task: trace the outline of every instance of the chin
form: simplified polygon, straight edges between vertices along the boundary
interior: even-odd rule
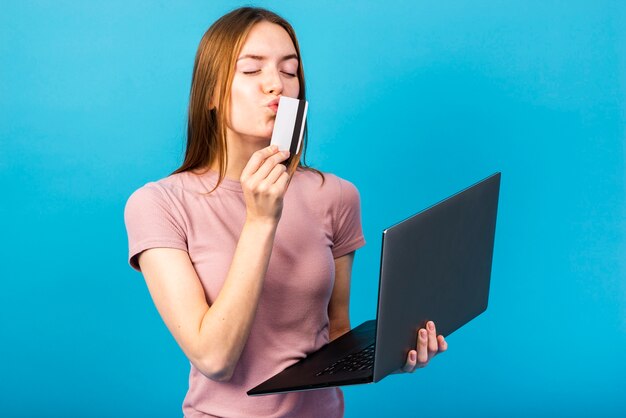
[[[260,133],[259,137],[262,138],[266,139],[269,141],[271,139],[273,131],[273,123],[272,125]]]

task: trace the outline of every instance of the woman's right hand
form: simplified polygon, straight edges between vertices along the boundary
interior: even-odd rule
[[[288,186],[290,177],[285,166],[281,163],[289,158],[289,151],[278,151],[278,147],[273,144],[254,153],[244,168],[240,179],[242,187],[247,210],[247,220],[277,224],[281,216],[283,204],[283,198]]]

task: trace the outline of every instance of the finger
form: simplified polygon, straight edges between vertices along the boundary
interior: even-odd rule
[[[253,153],[250,159],[244,168],[241,177],[241,181],[244,181],[257,171],[266,159],[272,155],[276,154],[278,151],[278,147],[275,145],[271,145]]]
[[[287,167],[283,164],[276,164],[271,169],[269,173],[265,178],[265,180],[271,184],[277,183],[276,182],[280,176],[282,174],[287,171]],[[265,164],[262,165],[265,166]]]
[[[423,328],[418,331],[417,348],[417,367],[421,367],[425,366],[428,362],[429,358],[428,353],[428,349],[427,345],[428,339],[427,331]]]
[[[448,349],[448,345],[447,342],[443,336],[444,335],[439,335],[438,338],[439,348],[439,352],[444,352]]]
[[[411,373],[415,370],[416,366],[417,358],[417,352],[414,350],[410,350],[408,354],[407,355],[407,360],[405,364],[402,369],[402,371],[407,373]]]
[[[279,177],[274,184],[274,187],[278,189],[281,193],[285,193],[288,187],[291,178],[288,173],[288,172],[284,171],[286,172],[281,173]]]
[[[435,325],[433,321],[428,321],[427,325],[428,341],[428,351],[430,357],[434,356],[439,350],[437,338]]]
[[[287,159],[289,155],[289,151],[281,151],[283,152],[278,152],[265,159],[265,160],[257,170],[257,171],[251,175],[255,177],[260,181],[264,180],[271,172],[274,167]]]

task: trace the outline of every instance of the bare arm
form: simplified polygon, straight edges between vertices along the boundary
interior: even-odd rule
[[[282,200],[288,184],[289,177],[284,166],[279,163],[287,158],[285,154],[277,152],[275,148],[269,147],[255,153],[244,170],[241,178],[247,210],[247,216],[223,287],[212,305],[208,305],[201,283],[187,253],[181,250],[162,248],[149,249],[141,254],[138,261],[155,304],[166,325],[190,361],[205,375],[214,380],[222,381],[230,379],[247,340],[256,311],[271,253],[276,229],[282,210]]]
[[[335,282],[329,304],[328,310],[330,325],[330,339],[331,341],[351,330],[349,315],[350,287],[351,279],[351,274],[355,252],[354,251],[346,255],[335,259]]]

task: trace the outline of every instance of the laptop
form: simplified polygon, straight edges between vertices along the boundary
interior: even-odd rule
[[[377,318],[362,324],[247,392],[250,396],[377,382],[402,367],[405,363],[408,351],[415,348],[417,331],[429,320],[435,321],[438,333],[447,336],[486,310],[488,301],[497,211],[501,173],[497,173],[383,231]]]

